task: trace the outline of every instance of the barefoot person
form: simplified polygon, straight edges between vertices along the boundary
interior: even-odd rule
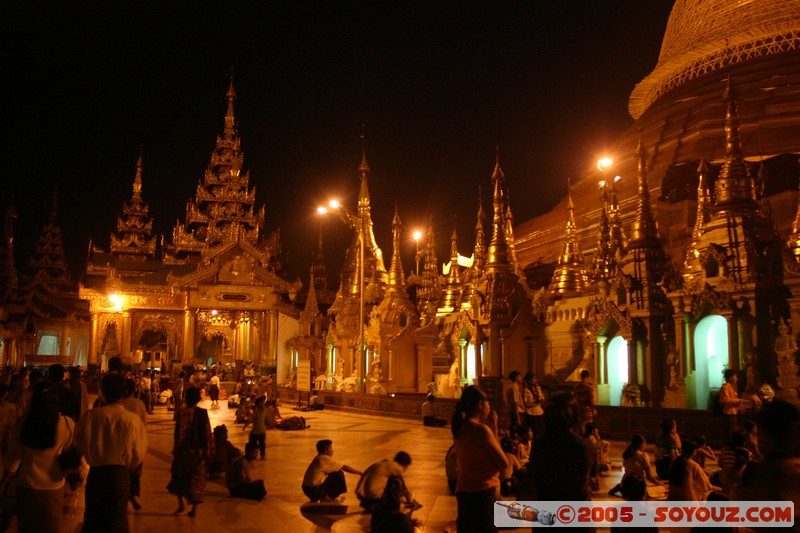
[[[312,461],[305,473],[302,484],[303,493],[313,502],[320,501],[329,501],[337,499],[340,495],[347,492],[344,472],[360,475],[364,472],[333,460],[333,451],[332,440],[324,439],[316,442],[316,449],[318,454]]]
[[[185,392],[185,406],[179,414],[175,425],[174,436],[173,461],[171,469],[171,479],[167,487],[168,491],[177,496],[179,506],[174,514],[179,514],[185,509],[184,498],[193,506],[187,516],[194,517],[196,513],[196,507],[204,501],[204,493],[206,481],[206,460],[214,455],[214,443],[207,411],[197,406],[201,398],[201,393],[199,389],[192,387]]]

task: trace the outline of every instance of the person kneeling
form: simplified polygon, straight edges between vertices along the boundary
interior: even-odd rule
[[[332,440],[324,439],[316,442],[316,449],[318,454],[312,461],[305,473],[302,484],[303,493],[308,497],[311,502],[336,500],[341,495],[347,492],[347,489],[344,472],[362,475],[361,471],[336,461],[332,458],[333,454]]]
[[[259,449],[257,443],[253,442],[248,442],[245,447],[245,454],[240,456],[230,464],[226,474],[226,485],[232,497],[239,498],[250,499],[260,501],[265,497],[267,492],[265,488],[263,480],[253,480],[250,478],[249,463],[257,458]]]

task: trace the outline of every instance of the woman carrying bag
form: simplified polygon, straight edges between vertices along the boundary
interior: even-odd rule
[[[19,531],[59,531],[62,523],[65,482],[65,469],[74,466],[65,464],[62,468],[62,453],[72,461],[74,455],[72,451],[73,446],[74,422],[59,413],[56,384],[44,380],[34,387],[28,414],[19,419],[15,427],[5,463],[3,486],[13,472],[17,472],[16,493],[16,504]]]

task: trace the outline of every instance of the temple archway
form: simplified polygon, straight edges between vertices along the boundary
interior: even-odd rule
[[[717,391],[723,385],[723,370],[729,366],[729,354],[728,349],[729,345],[727,320],[719,315],[709,315],[701,320],[696,326],[694,337],[695,359],[695,396],[698,409],[707,409],[711,393]]]
[[[609,343],[607,349],[608,375],[609,395],[610,405],[617,406],[621,405],[622,394],[624,386],[628,381],[629,364],[628,355],[628,342],[623,336],[615,336]]]

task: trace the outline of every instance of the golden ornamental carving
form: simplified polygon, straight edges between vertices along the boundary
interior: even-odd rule
[[[699,318],[707,310],[714,310],[721,311],[729,308],[731,299],[730,295],[726,293],[719,293],[710,285],[706,283],[701,291],[695,294],[691,295],[691,313],[695,318]]]
[[[631,318],[624,312],[619,309],[612,301],[604,299],[598,299],[590,310],[590,314],[585,326],[586,331],[590,336],[595,337],[604,329],[610,319],[613,319],[620,329],[622,336],[628,339],[632,339],[633,327]]]

